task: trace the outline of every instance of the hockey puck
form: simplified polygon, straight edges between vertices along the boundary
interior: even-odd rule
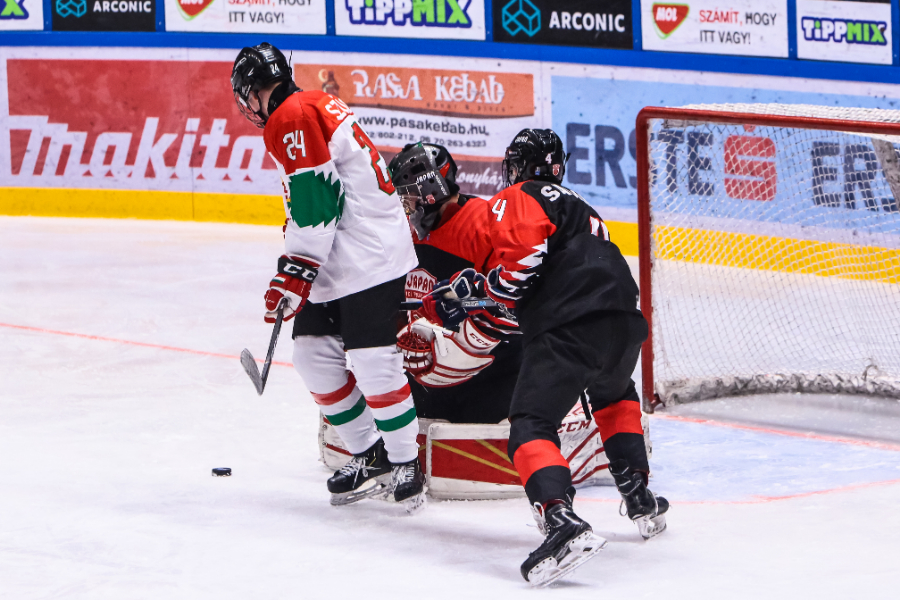
[[[212,475],[218,477],[230,477],[232,473],[231,468],[223,467],[225,468],[212,468]]]

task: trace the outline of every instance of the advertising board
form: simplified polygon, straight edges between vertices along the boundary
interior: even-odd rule
[[[643,106],[679,106],[702,103],[779,103],[892,109],[900,98],[900,86],[829,82],[772,77],[644,70],[640,69],[595,67],[590,71],[561,66],[550,84],[553,103],[552,126],[559,133],[571,155],[564,184],[579,192],[607,218],[618,220],[635,220],[637,197],[635,119]],[[816,206],[829,204],[817,200],[816,194],[844,195],[846,181],[854,181],[855,172],[864,168],[858,157],[847,157],[847,148],[841,146],[821,162],[819,175],[810,172],[808,181],[822,180],[817,192],[812,184],[800,191],[777,185],[774,179],[766,194],[756,198],[772,208],[760,208],[759,219],[777,219],[788,223],[796,211],[785,209],[785,203],[801,201]],[[669,131],[668,159],[671,164],[688,165],[680,172],[700,174],[702,180],[726,181],[726,185],[717,191],[727,201],[727,176],[705,172],[704,164],[723,165],[724,159],[704,160],[716,153],[729,153],[728,140],[714,129],[701,148],[696,138],[676,129]],[[835,144],[827,132],[819,132],[801,145],[789,140],[772,140],[773,179],[790,169],[784,161],[787,150],[809,157],[815,150],[812,143]],[[863,215],[875,212],[889,219],[900,219],[895,200],[871,205],[859,201],[851,208]],[[666,184],[680,187],[680,196],[700,197],[713,189],[680,176]],[[840,89],[843,93],[823,93],[820,89]],[[564,76],[567,68],[573,76]]]
[[[493,40],[503,42],[600,47],[628,49],[633,48],[632,0],[606,0],[599,2],[595,0],[497,0],[493,5]]]
[[[890,0],[870,0],[865,2],[832,0],[797,0],[797,29],[798,57],[803,59],[882,64],[892,65],[892,52],[891,5]]]
[[[156,0],[51,0],[52,12],[52,27],[54,31],[156,31]]]
[[[419,67],[424,61],[414,57],[357,57],[347,60],[335,54],[321,56],[327,60],[317,62],[307,54],[303,65],[297,65],[295,72],[298,84],[305,89],[319,89],[340,97],[355,111],[362,126],[388,160],[406,144],[421,141],[443,144],[453,154],[460,168],[458,179],[465,193],[492,195],[503,188],[500,167],[506,146],[521,128],[539,126],[542,114],[535,108],[538,100],[539,71],[534,63],[509,62],[468,59],[430,58],[426,67]]]
[[[116,59],[96,59],[110,56],[109,49],[0,49],[5,71],[1,89],[20,90],[8,98],[8,111],[0,115],[0,187],[131,190],[220,194],[278,195],[281,189],[275,166],[264,149],[262,133],[239,114],[228,83],[235,51],[115,49]],[[460,164],[459,182],[465,192],[491,195],[502,188],[500,165],[506,144],[524,127],[542,125],[541,112],[535,110],[540,82],[537,64],[493,60],[429,58],[429,68],[418,68],[422,57],[293,52],[296,81],[305,89],[321,89],[345,99],[387,160],[408,142],[429,141],[447,145]]]
[[[486,36],[484,0],[335,0],[334,6],[336,31],[337,35],[434,39],[455,39],[484,40]]]
[[[326,34],[326,8],[324,0],[166,0],[166,30],[171,31],[216,32],[243,32],[297,34]]]
[[[0,31],[13,30],[43,30],[44,26],[43,19],[43,4],[42,0],[3,0],[3,7],[0,11]]]
[[[788,57],[788,37],[787,0],[689,0],[670,2],[654,0],[641,0],[643,49],[647,50],[755,56]]]

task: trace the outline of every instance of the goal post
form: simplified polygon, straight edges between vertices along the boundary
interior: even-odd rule
[[[801,105],[735,104],[643,108],[636,124],[641,308],[651,327],[642,351],[643,403],[649,413],[657,403],[669,404],[734,395],[790,392],[859,393],[900,399],[900,163],[900,111]]]

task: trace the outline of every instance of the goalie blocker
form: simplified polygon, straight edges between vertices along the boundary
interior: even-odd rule
[[[420,418],[419,429],[420,462],[426,474],[428,495],[436,499],[496,499],[524,497],[525,493],[515,468],[508,459],[507,450],[510,427],[508,423],[494,424],[457,424]],[[615,485],[604,450],[596,420],[586,421],[579,403],[569,413],[558,430],[562,454],[570,465],[573,484],[578,488],[600,485]],[[319,431],[320,460],[330,469],[337,470],[351,458],[332,426],[323,415]],[[647,417],[643,415],[644,440],[649,458],[652,450]]]

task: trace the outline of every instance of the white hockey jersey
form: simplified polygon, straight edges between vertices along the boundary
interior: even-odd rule
[[[400,201],[396,194],[383,159],[346,104],[339,99],[319,91],[293,93],[270,117],[264,132],[266,148],[277,164],[283,182],[285,209],[288,220],[285,235],[286,254],[303,257],[319,265],[319,274],[312,286],[309,301],[316,303],[331,301],[400,277],[418,265],[409,227]]]

